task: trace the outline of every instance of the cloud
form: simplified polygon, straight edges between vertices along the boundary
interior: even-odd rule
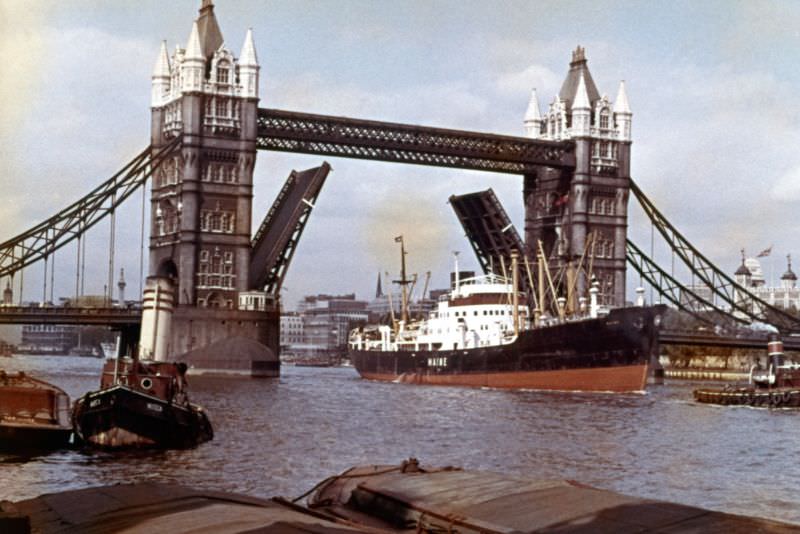
[[[770,197],[778,202],[785,203],[791,203],[800,202],[800,166],[797,166],[781,176],[773,185],[770,191]]]
[[[548,95],[548,100],[557,93],[563,80],[563,75],[557,74],[546,66],[533,64],[521,71],[515,72],[506,72],[497,79],[496,86],[499,93],[510,96],[517,97],[522,94],[525,94],[535,87],[540,94],[544,95]]]

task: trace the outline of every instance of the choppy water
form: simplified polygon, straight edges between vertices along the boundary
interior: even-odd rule
[[[263,497],[299,495],[325,477],[357,464],[397,463],[411,455],[430,465],[451,465],[502,472],[522,477],[572,479],[629,494],[800,523],[800,463],[796,460],[800,439],[800,412],[712,407],[691,402],[692,383],[675,383],[653,388],[645,395],[568,394],[386,384],[361,380],[351,368],[283,368],[280,380],[231,379],[191,377],[192,400],[206,407],[215,428],[216,439],[193,450],[115,454],[62,451],[35,458],[0,456],[0,499],[18,500],[49,492],[113,483],[155,480],[205,488],[240,492]],[[1,362],[7,370],[25,370],[64,388],[74,398],[97,385],[101,360],[48,357],[18,357]]]

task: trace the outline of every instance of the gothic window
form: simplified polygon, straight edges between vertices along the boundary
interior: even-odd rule
[[[607,108],[603,108],[600,112],[599,119],[599,129],[609,129],[609,113]]]
[[[209,252],[206,250],[201,250],[200,255],[200,261],[203,262],[207,262],[209,257]]]
[[[221,231],[221,216],[219,215],[215,215],[217,216],[212,215],[211,218],[211,231]]]
[[[229,111],[228,100],[223,98],[217,98],[215,105],[215,113],[217,117],[229,117]]]
[[[230,70],[228,67],[227,63],[219,63],[217,73],[217,81],[222,84],[226,84],[229,83],[230,74]]]
[[[224,253],[224,262],[227,264],[232,264],[233,262],[233,253],[229,251]]]

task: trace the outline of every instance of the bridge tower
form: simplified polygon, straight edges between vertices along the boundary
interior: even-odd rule
[[[203,0],[198,17],[194,22],[185,48],[178,46],[170,58],[165,41],[161,46],[152,77],[152,111],[151,144],[157,149],[178,136],[182,137],[180,153],[159,166],[152,179],[149,275],[171,278],[174,283],[176,305],[170,351],[177,356],[229,338],[256,339],[264,344],[264,318],[256,312],[239,310],[239,294],[248,293],[251,244],[252,177],[256,156],[259,67],[252,32],[248,29],[238,58],[225,46],[211,0]]]
[[[623,81],[613,104],[606,95],[600,95],[588,68],[584,49],[579,46],[572,54],[570,68],[559,92],[553,99],[544,115],[539,108],[538,97],[534,88],[524,119],[525,132],[528,137],[547,140],[571,140],[575,145],[576,166],[574,172],[565,172],[543,167],[537,173],[524,176],[523,194],[525,206],[525,241],[531,258],[535,258],[535,248],[540,240],[552,267],[576,266],[585,251],[592,251],[592,272],[599,282],[601,303],[612,306],[623,306],[625,302],[627,207],[630,185],[631,112]],[[578,295],[585,294],[588,283],[584,276],[577,279]]]

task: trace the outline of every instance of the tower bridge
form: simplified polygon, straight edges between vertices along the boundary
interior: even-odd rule
[[[136,190],[150,182],[149,275],[171,278],[177,291],[170,352],[178,358],[188,355],[213,367],[225,369],[227,354],[244,343],[253,362],[277,362],[280,289],[304,228],[331,168],[326,162],[312,169],[292,172],[255,235],[252,226],[253,171],[258,151],[278,151],[484,171],[521,177],[525,218],[522,234],[506,232],[512,226],[501,206],[489,193],[450,198],[484,270],[516,249],[531,265],[541,260],[556,268],[574,265],[588,255],[605,305],[624,306],[627,263],[668,302],[701,318],[709,309],[738,322],[755,320],[770,323],[785,332],[800,329],[798,318],[768,304],[730,278],[688,242],[634,183],[630,174],[633,117],[623,81],[613,102],[597,90],[583,47],[574,50],[563,85],[543,112],[534,89],[524,116],[524,137],[304,113],[259,107],[260,68],[253,33],[248,29],[238,57],[226,47],[210,0],[204,0],[185,45],[170,55],[162,42],[152,76],[150,145],[116,174],[76,202],[31,229],[0,244],[0,279],[22,283],[23,269],[40,261],[54,269],[55,253],[69,243],[77,244],[77,294],[85,252],[85,234],[103,218],[111,221],[109,289],[112,285],[115,212]],[[633,193],[651,222],[694,277],[710,289],[710,299],[670,275],[627,238],[629,194]],[[55,320],[59,313],[7,307],[0,314],[0,322]],[[586,293],[590,280],[585,271],[573,280],[578,294]],[[110,312],[94,314],[112,324],[120,318]]]

